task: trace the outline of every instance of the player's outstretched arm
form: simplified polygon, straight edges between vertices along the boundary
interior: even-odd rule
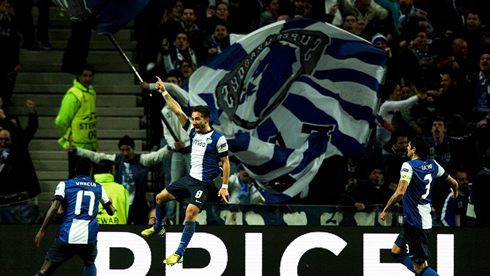
[[[187,115],[184,113],[181,107],[178,102],[174,99],[172,97],[166,90],[165,86],[162,80],[157,76],[156,75],[157,81],[156,86],[155,88],[161,93],[169,107],[177,116],[179,120],[183,127],[185,125],[188,119]]]
[[[47,213],[43,223],[41,227],[36,235],[35,240],[35,242],[38,248],[40,245],[40,243],[44,235],[45,230],[49,225],[53,219],[56,215],[60,206],[61,206],[61,201],[54,199],[50,208]]]
[[[397,187],[397,189],[389,200],[387,204],[381,213],[380,212],[379,218],[385,221],[389,210],[397,203],[401,200],[406,191],[408,186],[408,182],[404,180],[400,180],[399,184]]]

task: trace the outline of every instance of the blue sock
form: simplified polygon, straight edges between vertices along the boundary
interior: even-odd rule
[[[184,224],[184,229],[182,235],[181,241],[178,248],[176,252],[177,255],[183,256],[184,253],[195,231],[196,226],[196,222],[194,221],[185,221]]]
[[[416,273],[414,269],[413,264],[408,254],[404,253],[405,254],[396,254],[392,253],[392,256],[400,263],[401,263],[406,266],[409,270],[415,274]]]
[[[163,222],[166,216],[167,212],[166,204],[160,205],[157,201],[156,206],[156,211],[155,218],[156,216],[154,228],[157,231],[162,229]]]
[[[94,264],[90,266],[84,266],[84,276],[96,276],[97,274],[97,270],[95,264]]]
[[[435,272],[432,268],[428,267],[426,267],[422,272],[420,275],[423,276],[438,276],[440,275],[436,273],[438,272]]]

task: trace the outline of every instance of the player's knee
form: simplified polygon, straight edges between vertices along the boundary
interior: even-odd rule
[[[419,263],[413,262],[414,269],[417,274],[421,275],[428,267],[429,266],[425,263],[427,262]]]

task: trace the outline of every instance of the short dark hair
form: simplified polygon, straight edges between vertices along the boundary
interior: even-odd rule
[[[88,64],[84,64],[84,65],[80,67],[80,71],[79,71],[78,75],[81,75],[85,70],[87,71],[91,71],[94,76],[96,72],[94,67],[92,65]]]
[[[85,157],[82,157],[77,161],[75,171],[78,177],[83,175],[86,176],[91,176],[92,171],[93,167],[92,163],[89,158]]]
[[[113,167],[115,164],[112,160],[104,159],[105,160],[101,160],[97,165],[97,173],[107,173],[112,172]]]
[[[118,144],[118,148],[121,148],[122,145],[127,145],[134,149],[135,147],[135,143],[133,139],[128,136],[130,135],[124,135],[120,140]]]
[[[210,112],[208,108],[206,106],[198,105],[199,106],[195,106],[192,110],[192,112],[197,112],[201,113],[202,117],[205,118],[210,118]]]
[[[409,137],[408,133],[405,129],[401,128],[398,128],[394,130],[391,135],[391,143],[394,144],[396,143],[399,137]]]
[[[416,135],[411,139],[410,144],[412,149],[416,148],[415,154],[420,158],[423,160],[426,160],[430,150],[430,145],[428,139],[425,137],[420,135]]]
[[[174,77],[181,80],[182,81],[184,80],[184,76],[182,72],[180,70],[174,69],[175,70],[171,70],[167,75],[167,79],[169,77]]]

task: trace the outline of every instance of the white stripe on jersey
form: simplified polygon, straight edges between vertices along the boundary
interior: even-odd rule
[[[85,220],[73,219],[70,229],[69,234],[68,243],[71,244],[86,244],[88,243],[89,233],[89,227],[88,227],[90,222],[89,220]]]
[[[417,205],[419,213],[421,216],[422,225],[422,229],[428,229],[432,228],[432,222],[431,209],[430,204],[426,204],[426,205]]]

